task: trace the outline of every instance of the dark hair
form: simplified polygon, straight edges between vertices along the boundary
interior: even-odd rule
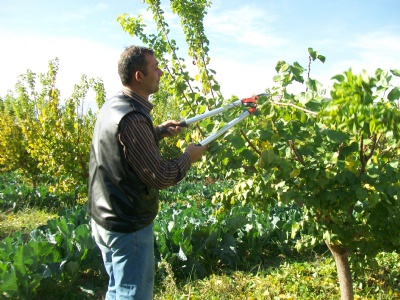
[[[154,55],[154,51],[150,48],[139,46],[128,46],[121,55],[118,64],[118,71],[121,81],[123,85],[128,85],[132,80],[132,76],[136,71],[140,71],[146,75],[147,75],[146,68],[148,62],[147,62],[145,57],[146,53],[149,54]]]

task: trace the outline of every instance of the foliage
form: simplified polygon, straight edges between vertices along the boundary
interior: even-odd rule
[[[366,267],[379,267],[382,251],[389,253],[399,248],[400,207],[399,202],[400,114],[398,109],[400,88],[392,84],[392,78],[400,76],[400,70],[378,70],[372,75],[362,72],[356,75],[351,69],[333,77],[333,85],[328,98],[321,84],[310,76],[310,65],[316,61],[325,62],[325,57],[313,49],[308,48],[308,69],[296,62],[279,61],[276,66],[275,86],[269,88],[270,97],[259,97],[257,114],[211,145],[207,157],[198,164],[199,170],[208,174],[207,181],[230,180],[221,185],[202,186],[180,187],[170,193],[186,193],[184,202],[166,203],[156,222],[158,251],[161,261],[172,267],[175,276],[199,278],[222,267],[241,267],[262,259],[272,242],[283,253],[290,253],[292,242],[300,250],[326,243],[336,259],[341,256],[345,265],[349,255],[355,274],[362,275]],[[35,74],[30,71],[23,75],[16,87],[16,96],[10,94],[0,101],[0,166],[4,172],[18,170],[31,177],[34,195],[39,184],[50,182],[52,194],[55,188],[69,190],[86,181],[90,136],[95,116],[90,112],[83,114],[83,100],[89,88],[95,88],[99,106],[105,100],[101,82],[84,77],[70,99],[61,104],[55,82],[59,62],[51,61],[48,73],[40,76],[42,91],[35,90]],[[197,68],[197,74],[191,76],[166,23],[160,1],[143,1],[152,12],[158,33],[146,33],[142,18],[123,15],[118,18],[124,30],[154,48],[166,72],[162,79],[164,91],[158,100],[163,104],[167,98],[179,107],[181,116],[186,118],[224,104],[214,72],[209,69],[209,43],[204,33],[203,19],[211,2],[203,0],[170,1],[172,12],[179,16],[188,48],[189,61]],[[34,232],[32,240],[25,245],[20,234],[2,241],[1,277],[4,294],[28,298],[33,296],[44,286],[52,286],[58,275],[68,288],[76,281],[80,266],[89,256],[74,239],[74,234],[85,242],[89,242],[88,225],[77,226],[62,218]],[[177,143],[180,148],[190,140],[197,140],[229,122],[237,113],[233,109],[213,119],[201,121]],[[2,205],[17,195],[30,198],[31,191],[21,188],[16,194],[7,190]],[[303,84],[304,91],[293,95],[289,90],[293,83]],[[297,272],[289,278],[308,277],[307,273]],[[391,283],[398,284],[398,272],[394,271]],[[358,283],[369,287],[370,282],[355,279]],[[208,200],[199,204],[203,197]]]
[[[372,256],[382,249],[390,251],[398,247],[400,241],[394,232],[399,225],[398,194],[399,181],[399,128],[395,124],[399,121],[400,115],[393,105],[394,101],[380,95],[393,88],[389,85],[390,76],[383,77],[382,71],[378,70],[376,76],[370,78],[365,74],[357,76],[348,71],[344,76],[337,76],[339,82],[335,84],[331,92],[332,100],[324,99],[317,95],[317,90],[294,96],[286,96],[300,107],[319,111],[316,119],[299,110],[294,110],[289,106],[277,109],[273,107],[275,103],[267,103],[260,109],[268,117],[261,121],[265,130],[260,137],[268,145],[261,155],[260,166],[266,170],[274,170],[273,174],[267,171],[262,175],[268,178],[270,188],[275,191],[275,197],[286,204],[293,199],[301,206],[304,214],[304,220],[296,225],[307,230],[312,245],[327,239],[329,243],[342,245],[352,253]],[[389,84],[384,88],[378,83],[385,80]],[[385,224],[383,229],[378,223]],[[387,232],[382,236],[382,230]]]
[[[295,240],[291,239],[291,225],[301,218],[297,207],[274,207],[269,214],[260,213],[254,206],[237,203],[230,209],[218,214],[218,206],[211,204],[210,200],[216,192],[231,187],[232,183],[219,182],[205,186],[195,174],[189,174],[190,180],[185,180],[181,185],[162,191],[162,199],[175,199],[164,203],[155,224],[158,259],[156,290],[160,299],[173,299],[188,298],[188,292],[194,297],[202,294],[220,298],[225,293],[227,299],[252,297],[256,299],[263,299],[267,292],[269,296],[288,295],[307,298],[322,298],[323,294],[337,297],[338,289],[333,288],[336,282],[332,259],[321,257],[315,261],[309,257],[297,255],[294,250]],[[43,299],[49,292],[57,299],[102,299],[106,285],[106,276],[102,267],[100,254],[91,237],[88,218],[84,207],[59,211],[59,216],[28,232],[17,232],[0,241],[0,261],[1,295],[7,298]],[[357,281],[355,286],[359,296],[382,295],[381,299],[387,299],[399,292],[399,256],[395,253],[381,253],[378,257],[379,272],[364,270],[366,274]],[[318,257],[326,252],[326,247],[319,252]],[[29,224],[20,224],[21,230]],[[238,289],[231,289],[234,284]]]
[[[49,68],[47,73],[38,75],[42,90],[36,90],[36,74],[29,70],[25,74],[21,75],[16,86],[16,95],[9,93],[1,102],[0,141],[0,166],[3,172],[19,170],[24,173],[26,177],[30,179],[34,188],[41,183],[49,183],[50,192],[72,191],[87,181],[88,171],[88,157],[90,148],[91,134],[94,126],[95,116],[90,109],[84,111],[84,100],[89,89],[94,89],[96,96],[96,101],[100,106],[104,101],[104,89],[101,80],[89,79],[83,74],[79,85],[75,85],[73,95],[61,103],[60,93],[56,86],[56,78],[58,70],[58,58],[49,62]]]
[[[155,51],[161,67],[167,71],[161,79],[163,88],[167,94],[170,102],[179,106],[180,113],[182,118],[186,118],[203,113],[207,109],[212,109],[222,104],[222,98],[219,85],[214,77],[215,71],[208,67],[210,59],[208,55],[209,50],[208,46],[209,42],[204,33],[203,20],[210,2],[205,0],[189,1],[170,1],[172,11],[178,15],[181,21],[183,28],[183,33],[188,46],[188,52],[190,59],[189,63],[197,69],[196,75],[190,75],[188,63],[180,56],[179,49],[174,39],[170,39],[169,34],[170,30],[164,16],[160,1],[148,0],[142,2],[147,4],[148,8],[152,13],[158,32],[147,34],[145,31],[145,25],[141,16],[133,17],[126,14],[122,15],[117,18],[124,30],[131,35],[139,37],[144,44],[151,45]],[[205,135],[203,126],[196,125],[196,130],[187,134],[185,140],[196,140]],[[218,128],[218,123],[214,124],[208,123],[207,131]],[[181,141],[178,145],[182,145],[184,141]]]
[[[27,184],[24,176],[15,172],[8,172],[0,175],[0,209],[3,211],[11,211],[16,212],[28,208],[38,208],[50,210],[53,209],[57,209],[63,206],[71,206],[75,203],[77,196],[75,192],[77,190],[71,192],[57,193],[53,192],[51,188],[48,184],[37,185],[33,187],[29,184]]]
[[[0,244],[0,264],[1,294],[7,298],[30,299],[38,299],[38,295],[42,293],[44,288],[48,292],[63,287],[63,293],[73,288],[78,276],[90,265],[99,265],[101,261],[98,250],[91,236],[86,210],[79,208],[70,210],[64,210],[59,213],[59,218],[49,220],[46,225],[41,226],[31,231],[28,240],[19,232],[2,240]]]
[[[205,172],[226,174],[236,182],[235,187],[219,193],[214,198],[215,203],[222,202],[225,208],[238,203],[253,203],[265,210],[277,201],[286,205],[295,202],[301,209],[304,218],[293,225],[293,236],[300,233],[302,238],[297,241],[298,249],[326,242],[335,258],[344,257],[343,262],[346,266],[349,254],[355,271],[374,262],[375,255],[381,251],[391,251],[399,248],[400,240],[397,231],[400,224],[399,188],[400,182],[399,171],[399,129],[400,114],[397,108],[400,96],[399,87],[391,85],[391,78],[400,74],[398,70],[378,70],[371,76],[364,71],[358,75],[349,70],[333,77],[334,83],[330,94],[331,98],[326,98],[326,91],[318,81],[310,77],[310,65],[316,61],[325,62],[326,58],[310,47],[308,53],[308,69],[296,62],[279,61],[276,66],[275,86],[269,89],[270,97],[259,97],[259,109],[254,118],[247,120],[241,128],[233,130],[211,146],[207,157],[198,166]],[[208,41],[204,35],[203,18],[209,5],[208,1],[195,0],[191,1],[171,1],[171,11],[180,17],[188,48],[188,55],[196,66],[200,60],[199,73],[195,76],[203,88],[198,90],[177,53],[178,47],[172,38],[159,1],[144,1],[153,16],[158,33],[145,33],[145,25],[140,17],[119,16],[118,20],[125,31],[140,38],[142,42],[154,48],[168,71],[164,77],[165,86],[175,88],[168,90],[182,108],[182,116],[197,115],[212,107],[224,104],[220,97],[215,97],[211,92],[220,90],[213,76],[201,76],[213,73],[207,69],[208,54]],[[228,112],[213,121],[201,121],[197,126],[209,133],[233,118],[233,112]],[[290,87],[294,82],[304,85],[305,91],[295,94],[290,93]],[[197,139],[199,134],[193,133],[185,139]],[[349,271],[345,271],[346,279],[350,279]],[[342,285],[343,273],[338,273]]]
[[[179,120],[180,117],[179,112],[179,107],[175,103],[171,103],[173,100],[168,98],[168,94],[164,88],[161,88],[156,94],[152,95],[151,101],[154,106],[152,113],[152,117],[154,125],[158,125],[168,120]],[[175,139],[165,138],[160,141],[160,151],[165,159],[170,159],[179,156],[181,153],[181,149],[175,144]]]

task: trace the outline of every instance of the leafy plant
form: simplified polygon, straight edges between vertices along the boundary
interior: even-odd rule
[[[232,184],[218,182],[204,186],[202,182],[185,181],[179,185],[162,191],[162,198],[169,198],[173,196],[174,202],[163,202],[161,209],[155,223],[155,230],[159,260],[166,261],[171,265],[172,269],[179,278],[202,278],[220,268],[242,268],[262,262],[265,258],[263,250],[268,247],[289,254],[294,245],[290,237],[291,225],[299,219],[299,211],[294,208],[287,208],[281,207],[273,210],[267,214],[250,204],[244,205],[236,203],[228,210],[221,210],[221,205],[212,204],[211,199],[217,192],[230,187]]]
[[[71,289],[81,273],[90,265],[98,265],[100,261],[99,253],[91,236],[86,210],[78,207],[78,209],[71,209],[60,212],[60,218],[50,220],[44,225],[30,232],[28,241],[18,232],[6,238],[0,242],[0,264],[1,292],[4,296],[21,299],[36,299],[45,285],[55,285],[63,283],[65,289]]]

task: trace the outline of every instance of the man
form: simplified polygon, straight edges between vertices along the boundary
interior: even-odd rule
[[[93,135],[89,168],[89,214],[92,219],[92,232],[97,244],[101,250],[105,267],[109,277],[109,282],[106,300],[117,299],[135,299],[144,300],[153,298],[154,272],[154,246],[153,221],[158,212],[158,190],[175,185],[183,179],[191,164],[201,158],[206,148],[190,143],[181,156],[168,161],[163,159],[158,148],[158,142],[161,138],[178,134],[183,128],[177,126],[178,122],[170,121],[154,127],[149,114],[153,106],[149,101],[149,96],[159,90],[160,79],[163,74],[152,49],[132,45],[122,53],[118,65],[118,71],[123,87],[122,91],[107,101],[99,112]]]

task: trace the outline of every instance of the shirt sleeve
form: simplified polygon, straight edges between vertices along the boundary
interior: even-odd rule
[[[170,160],[166,160],[162,158],[160,151],[155,141],[153,130],[149,121],[145,116],[139,113],[131,113],[121,120],[119,135],[119,141],[123,147],[125,156],[128,162],[134,171],[138,176],[147,186],[159,189],[163,189],[177,184],[183,179],[191,165],[190,154],[184,153],[178,157]]]
[[[160,140],[164,138],[161,133],[161,128],[160,126],[156,126],[154,127],[158,140]]]

